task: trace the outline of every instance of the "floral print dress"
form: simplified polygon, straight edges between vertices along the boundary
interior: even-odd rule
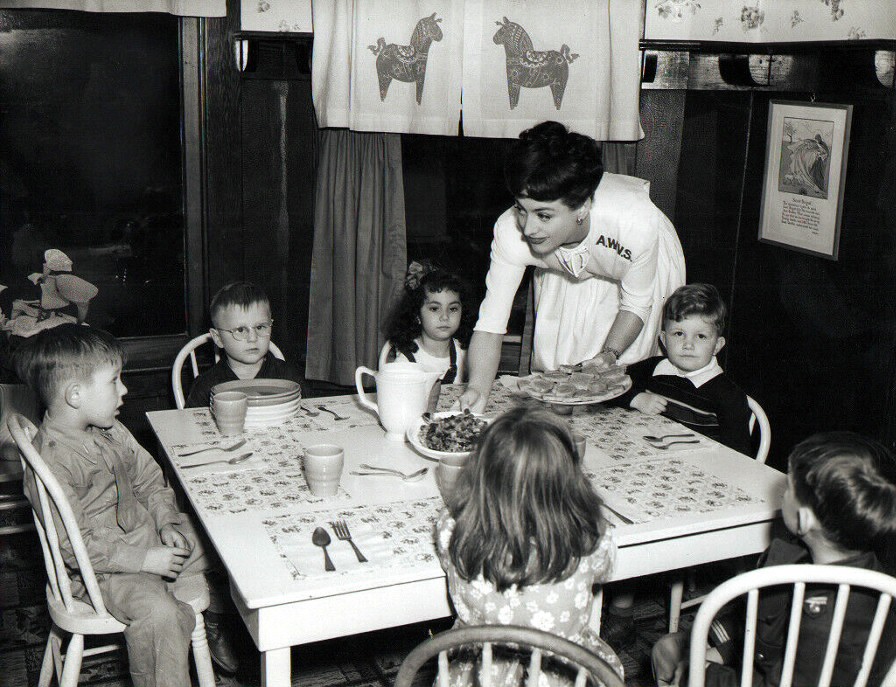
[[[514,586],[502,592],[481,576],[468,580],[460,576],[450,558],[448,547],[455,525],[454,520],[446,510],[440,517],[436,526],[437,548],[441,563],[447,574],[449,592],[457,615],[456,627],[467,625],[514,625],[531,627],[564,637],[592,651],[608,662],[623,679],[623,668],[619,658],[589,625],[594,596],[592,587],[609,577],[615,560],[616,546],[611,528],[605,532],[594,552],[582,559],[574,572],[562,582],[530,585],[524,588]],[[451,662],[450,687],[471,687],[479,684],[478,667],[474,657],[464,655]],[[523,666],[514,661],[499,661],[496,656],[493,666],[492,685],[508,687],[522,684]],[[545,670],[539,687],[557,687],[570,683],[565,678]]]

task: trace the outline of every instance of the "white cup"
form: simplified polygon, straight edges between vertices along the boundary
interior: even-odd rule
[[[220,433],[225,436],[237,435],[243,433],[248,404],[248,397],[244,392],[234,391],[215,392],[210,409]]]
[[[336,444],[318,444],[306,448],[304,455],[304,470],[306,481],[313,495],[320,496],[333,496],[337,494],[344,463],[344,449]]]
[[[573,437],[574,443],[580,459],[584,458],[585,453],[587,445],[586,437],[584,435],[574,432]]]
[[[443,500],[447,502],[448,497],[454,489],[461,472],[469,458],[468,454],[463,456],[448,456],[441,458],[439,463],[436,467],[435,475],[436,483]]]

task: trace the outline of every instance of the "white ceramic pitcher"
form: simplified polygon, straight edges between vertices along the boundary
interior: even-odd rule
[[[394,362],[385,364],[378,372],[363,366],[356,369],[355,376],[356,386],[361,404],[377,412],[381,424],[386,431],[386,438],[403,442],[407,430],[426,410],[432,386],[442,376],[436,372],[427,372],[420,363]],[[362,383],[362,376],[367,374],[376,380],[377,402],[372,402],[365,393]]]

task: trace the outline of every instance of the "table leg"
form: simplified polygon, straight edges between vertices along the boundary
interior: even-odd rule
[[[261,687],[290,687],[291,681],[290,647],[266,651],[261,653]]]

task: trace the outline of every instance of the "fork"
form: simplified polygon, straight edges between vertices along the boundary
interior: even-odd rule
[[[333,410],[329,408],[324,405],[318,405],[317,408],[322,411],[332,414],[336,420],[344,420],[351,419],[347,416],[344,416]]]
[[[697,444],[701,443],[700,440],[677,440],[662,444],[652,443],[651,446],[656,449],[665,450],[676,444]]]
[[[349,530],[345,522],[341,520],[336,521],[331,521],[330,524],[339,540],[347,541],[353,549],[359,562],[368,562],[368,560],[360,551],[353,541]]]

